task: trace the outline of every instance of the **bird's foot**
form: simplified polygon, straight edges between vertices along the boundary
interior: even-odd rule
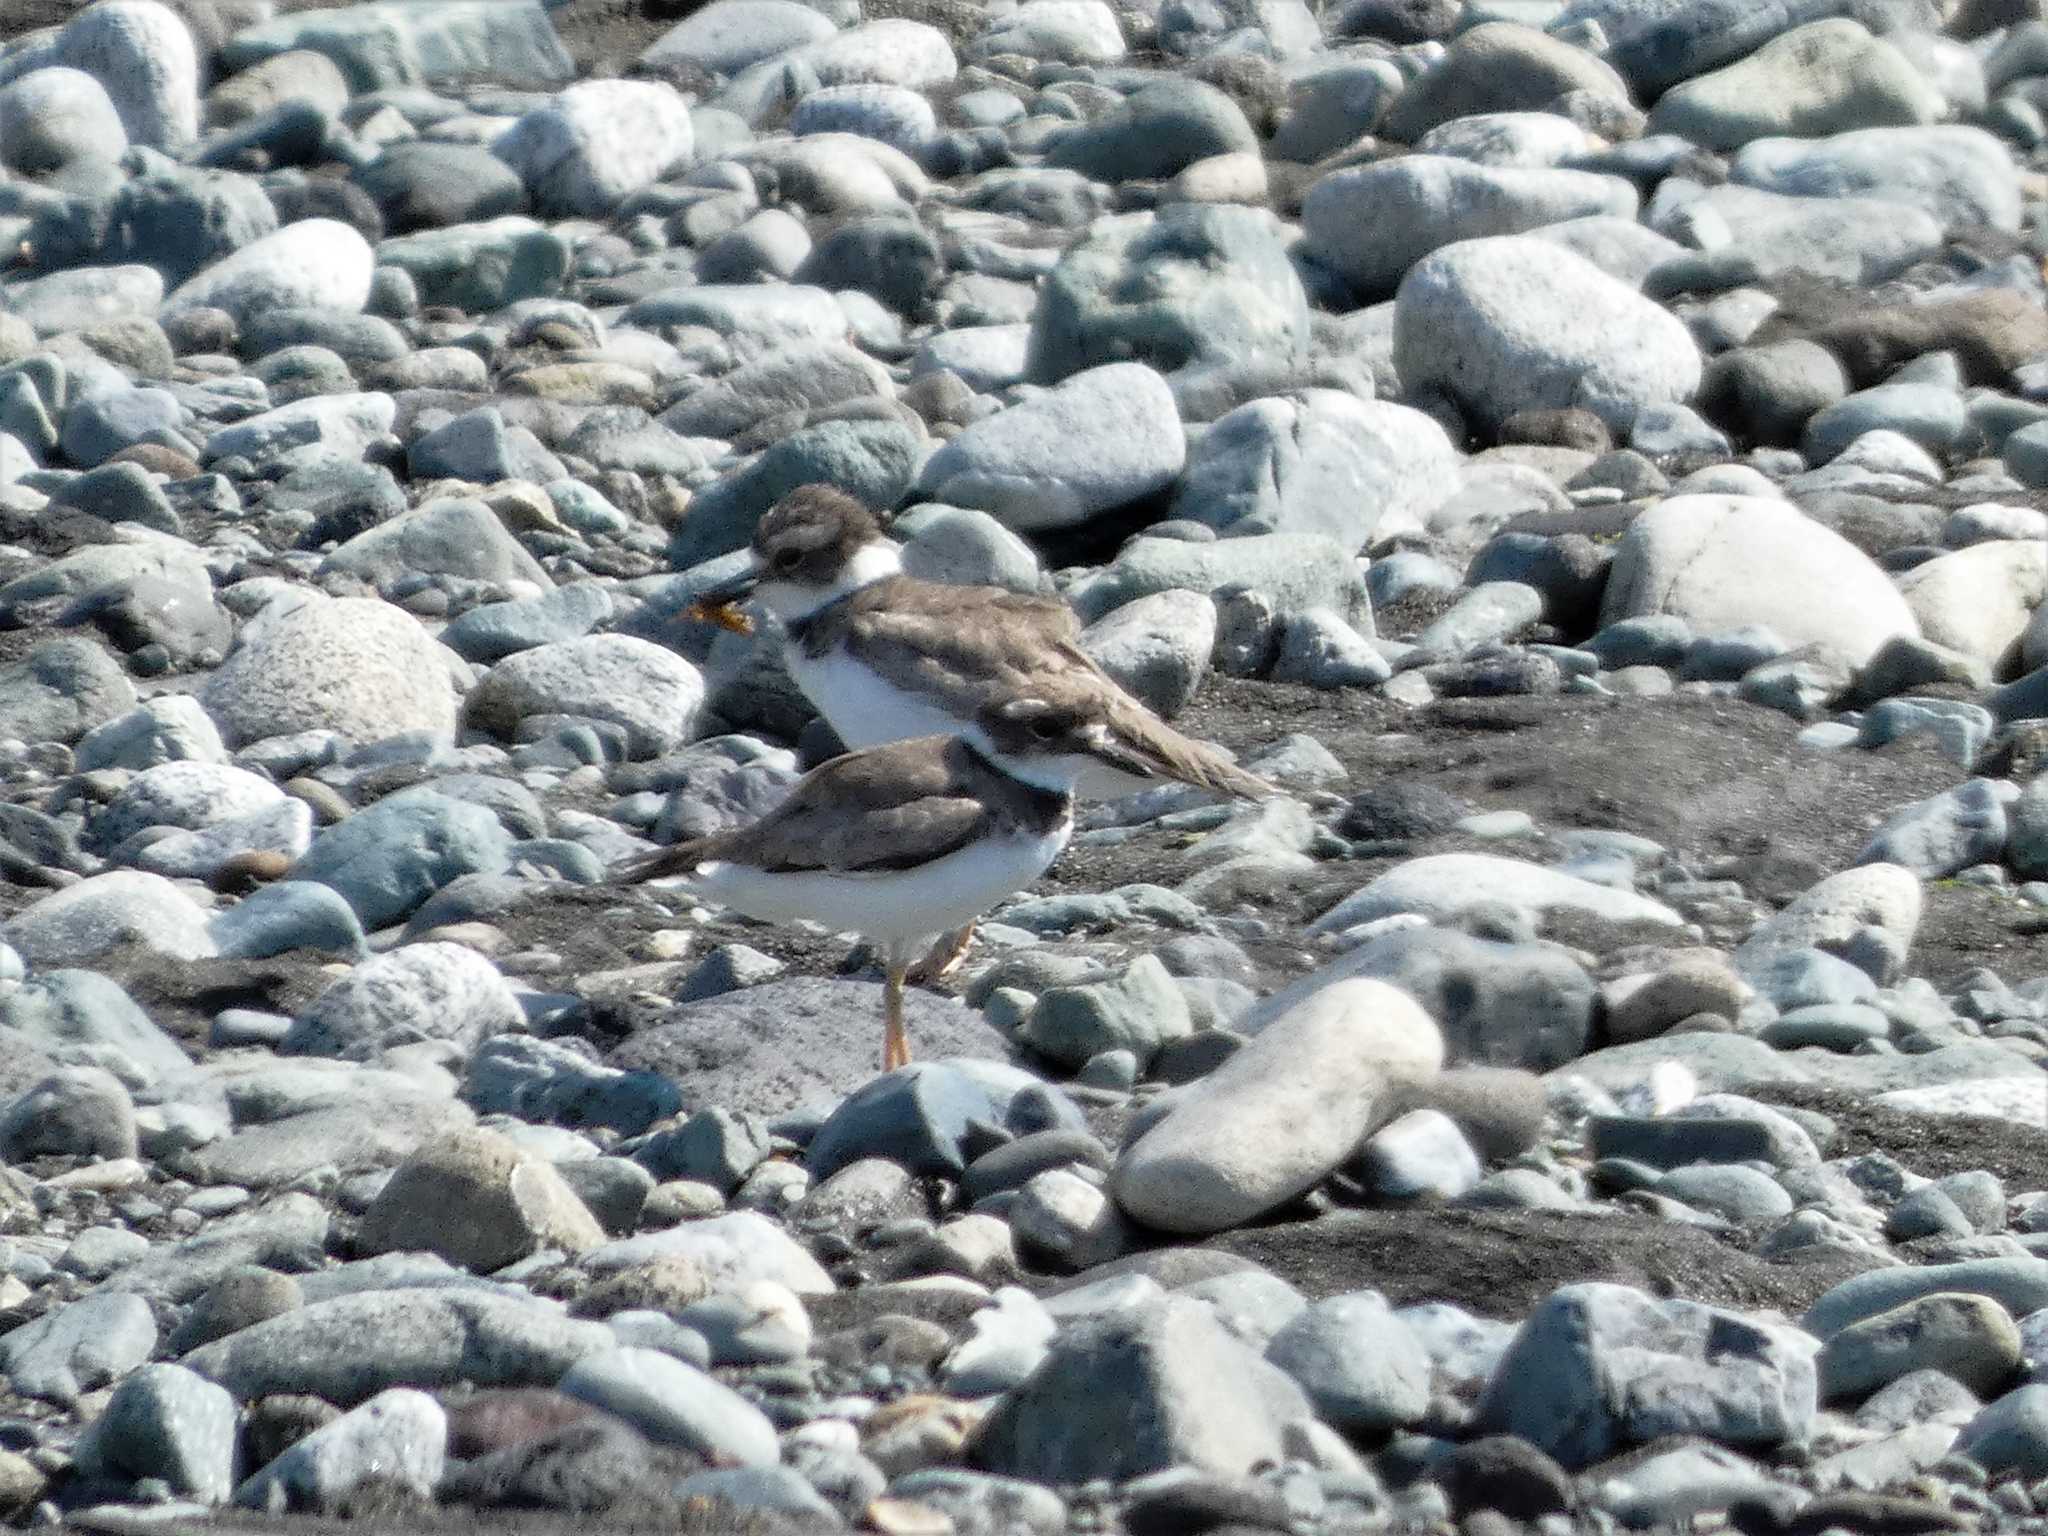
[[[971,922],[956,931],[941,936],[928,953],[906,972],[906,981],[911,984],[925,986],[944,980],[956,973],[967,957],[977,925]]]

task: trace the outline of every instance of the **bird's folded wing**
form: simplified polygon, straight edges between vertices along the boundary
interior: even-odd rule
[[[768,872],[880,873],[914,867],[959,850],[990,829],[990,812],[958,773],[953,752],[935,753],[933,740],[893,744],[836,758],[806,776],[774,810],[750,825],[660,851],[620,866],[618,877],[630,881],[686,875],[710,860],[743,863]]]

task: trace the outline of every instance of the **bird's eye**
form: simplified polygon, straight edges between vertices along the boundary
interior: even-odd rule
[[[1030,734],[1039,741],[1048,742],[1058,739],[1061,733],[1060,725],[1056,720],[1049,718],[1039,718],[1031,723],[1029,727]]]
[[[793,548],[786,548],[777,553],[773,563],[778,570],[793,571],[800,565],[803,557],[801,551]]]

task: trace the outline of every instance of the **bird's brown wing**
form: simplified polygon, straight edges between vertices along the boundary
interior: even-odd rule
[[[739,862],[770,872],[885,872],[913,867],[959,850],[990,829],[990,810],[972,791],[957,745],[936,737],[867,749],[836,758],[807,774],[778,806],[753,824],[632,859],[616,869],[615,878],[629,882],[688,875],[706,861]]]
[[[1059,600],[982,587],[957,587],[893,578],[861,590],[846,602],[831,633],[816,633],[808,641],[822,649],[837,644],[898,685],[921,693],[965,719],[988,703],[1032,695],[1054,703],[1085,700],[1100,709],[1113,731],[1157,761],[1161,776],[1245,799],[1264,799],[1278,792],[1271,784],[1238,767],[1218,751],[1173,729],[1105,672],[1079,645],[1080,625],[1071,610]]]
[[[958,587],[891,577],[854,593],[804,638],[816,655],[838,646],[902,688],[917,691],[965,718],[990,699],[1015,697],[1027,679],[1036,679],[1050,667],[1064,673],[1077,663],[1085,674],[1100,673],[1076,648],[1071,658],[1055,654],[1078,637],[1078,622],[1062,601],[983,587]]]
[[[1179,732],[1105,676],[1106,693],[1101,704],[1113,733],[1146,758],[1152,759],[1161,777],[1247,800],[1265,800],[1281,793],[1275,785],[1239,766],[1215,748]]]

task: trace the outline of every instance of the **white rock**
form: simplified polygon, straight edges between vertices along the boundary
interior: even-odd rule
[[[695,146],[688,101],[664,82],[616,80],[586,80],[560,93],[551,103],[527,113],[493,145],[493,152],[519,173],[541,212],[557,216],[605,216],[624,198],[686,162]]]
[[[1301,210],[1309,251],[1365,291],[1379,294],[1394,288],[1416,260],[1446,245],[1485,237],[1516,235],[1565,220],[1590,216],[1635,217],[1640,202],[1633,185],[1619,178],[1572,170],[1491,166],[1448,155],[1419,153],[1331,172],[1312,185]]]
[[[714,1291],[737,1293],[760,1280],[777,1281],[799,1296],[829,1294],[837,1288],[817,1261],[779,1226],[755,1212],[743,1211],[704,1220],[688,1221],[668,1230],[620,1240],[583,1255],[584,1266],[593,1273],[605,1273],[672,1256],[688,1258],[703,1274]]]
[[[81,160],[115,161],[126,152],[129,142],[116,108],[98,79],[81,71],[60,66],[33,70],[0,87],[0,166],[24,175],[40,175]]]
[[[1951,226],[1982,224],[2017,231],[2022,217],[2020,178],[2009,150],[1998,137],[1981,128],[1954,123],[1928,126],[1868,128],[1820,139],[1772,138],[1753,141],[1732,160],[1731,176],[1738,183],[1802,197],[1829,198],[1859,194],[1919,206]]]
[[[207,463],[230,455],[262,460],[297,449],[317,446],[349,459],[360,458],[366,448],[389,434],[396,418],[396,405],[391,396],[378,391],[312,396],[275,407],[218,429],[208,438],[201,454]]]
[[[370,1479],[414,1490],[427,1498],[440,1479],[446,1463],[448,1423],[442,1406],[425,1392],[400,1387],[384,1391],[343,1416],[314,1430],[245,1482],[236,1492],[237,1505],[263,1510],[275,1496],[288,1507],[323,1507]]]
[[[1018,54],[1059,64],[1110,64],[1124,57],[1127,46],[1113,10],[1101,0],[1025,0],[1024,4],[998,19],[970,45],[969,53],[977,59],[999,54]]]
[[[1820,881],[1758,927],[1737,950],[1738,960],[1776,949],[1818,948],[1834,952],[1853,942],[1864,930],[1875,929],[1887,936],[1901,956],[1911,947],[1922,915],[1924,896],[1920,880],[1899,865],[1877,863],[1845,869]]]
[[[1367,400],[1336,390],[1309,389],[1250,401],[1214,421],[1192,448],[1174,491],[1171,514],[1227,530],[1234,537],[1274,532],[1324,534],[1355,550],[1387,534],[1421,531],[1424,517],[1459,489],[1461,458],[1441,426],[1423,413],[1389,401]]]
[[[208,932],[208,914],[167,878],[139,871],[117,870],[88,878],[36,901],[0,928],[0,935],[33,968],[80,966],[122,945],[132,943],[178,960],[212,957],[217,949]]]
[[[891,18],[872,21],[806,45],[792,55],[810,69],[823,86],[862,82],[893,84],[922,89],[951,81],[957,73],[957,59],[944,33],[932,25],[908,19]]]
[[[631,636],[607,634],[554,642],[516,653],[495,666],[468,699],[467,718],[509,737],[519,718],[536,713],[570,713],[611,721],[627,728],[636,753],[658,753],[683,744],[691,737],[705,694],[703,675],[688,661],[658,644]]]
[[[1603,601],[1602,624],[1661,612],[1685,618],[1698,635],[1762,624],[1791,647],[1808,646],[1851,667],[1861,666],[1888,638],[1920,632],[1912,611],[1884,571],[1847,540],[1778,498],[1725,495],[1688,495],[1667,499],[1633,521],[1619,543]]]
[[[1593,883],[1568,873],[1512,858],[1479,853],[1448,853],[1411,859],[1382,875],[1310,924],[1310,932],[1333,932],[1400,914],[1417,914],[1442,923],[1478,905],[1501,904],[1524,909],[1537,919],[1558,910],[1610,921],[1678,925],[1681,917],[1663,904],[1629,891]]]
[[[2048,547],[2038,540],[2003,540],[1980,543],[1934,558],[1902,574],[1897,583],[1925,638],[1984,660],[1995,672],[2009,675],[2018,669],[2021,643],[2036,610],[2048,595]]]
[[[1698,387],[1702,363],[1687,327],[1660,306],[1568,250],[1532,236],[1506,236],[1448,245],[1417,262],[1400,285],[1395,301],[1394,362],[1407,389],[1441,391],[1489,430],[1519,410],[1584,406],[1614,426],[1626,427],[1642,404],[1688,399]]]
[[[368,299],[375,257],[371,247],[353,227],[332,219],[316,218],[294,222],[202,269],[173,291],[163,303],[166,316],[201,307],[217,307],[244,321],[266,310],[297,307],[323,308],[353,313],[360,312]]]
[[[940,448],[924,465],[919,491],[931,500],[988,511],[1016,531],[1031,532],[1071,526],[1170,484],[1186,462],[1186,441],[1171,390],[1159,373],[1139,363],[1115,363],[1077,373],[1058,386],[970,425]]]
[[[1170,1108],[1124,1151],[1112,1176],[1112,1192],[1126,1213],[1149,1226],[1174,1233],[1207,1234],[1242,1224],[1310,1189],[1348,1157],[1391,1108],[1401,1086],[1433,1075],[1442,1064],[1442,1041],[1436,1025],[1409,996],[1381,982],[1347,978],[1317,992],[1268,1026],[1220,1067],[1176,1096]]]
[[[640,56],[642,65],[655,66],[680,62],[694,63],[716,74],[732,75],[754,64],[830,35],[836,29],[818,9],[792,0],[714,0],[675,25]]]
[[[100,0],[78,12],[59,32],[54,48],[58,61],[93,75],[106,89],[132,143],[173,151],[192,141],[198,130],[199,64],[193,38],[183,19],[159,0]]]
[[[200,700],[232,746],[307,730],[332,729],[359,745],[413,730],[453,738],[457,700],[443,652],[418,622],[400,609],[373,599],[316,600],[273,618],[262,615],[245,630],[238,645],[204,685]]]

